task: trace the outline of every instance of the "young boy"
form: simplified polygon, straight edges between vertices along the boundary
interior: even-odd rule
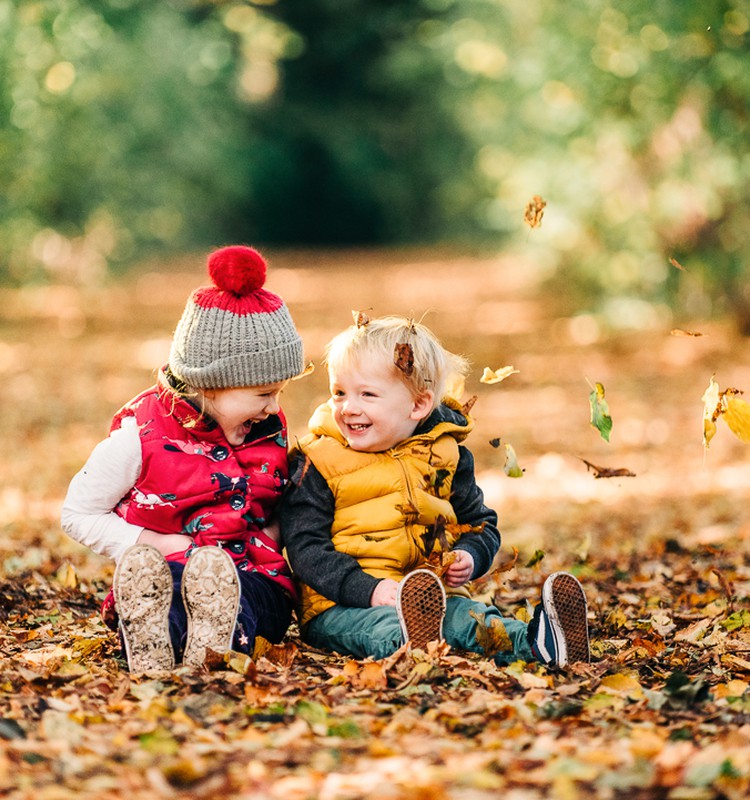
[[[445,350],[428,328],[402,318],[387,317],[351,327],[331,340],[325,353],[332,398],[317,409],[310,422],[311,433],[300,441],[292,472],[291,484],[280,510],[282,534],[293,571],[302,584],[300,623],[302,638],[311,645],[360,658],[388,656],[408,640],[414,648],[444,637],[453,648],[484,653],[477,639],[477,615],[489,626],[494,618],[501,619],[513,648],[494,656],[499,665],[522,659],[563,667],[572,662],[589,660],[586,598],[578,580],[568,573],[554,573],[544,583],[541,602],[530,624],[502,616],[496,608],[472,600],[464,584],[488,572],[500,544],[496,513],[484,505],[483,494],[475,482],[473,456],[461,443],[474,424],[455,401],[443,396],[449,381],[467,374],[467,361]],[[430,552],[450,551],[443,579],[449,590],[447,599],[441,580],[426,567]]]

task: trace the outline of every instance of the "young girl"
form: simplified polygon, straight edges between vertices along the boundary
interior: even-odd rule
[[[427,327],[402,318],[388,317],[348,328],[328,345],[326,358],[332,399],[317,409],[310,422],[310,434],[301,440],[290,487],[280,510],[281,527],[291,565],[302,584],[300,619],[302,637],[310,644],[358,657],[386,658],[407,640],[418,648],[444,636],[450,647],[484,653],[477,635],[477,620],[506,629],[507,646],[493,657],[504,665],[518,659],[535,660],[559,667],[589,659],[586,597],[580,584],[570,573],[559,572],[547,577],[532,623],[502,617],[498,608],[472,600],[464,584],[488,572],[500,543],[496,513],[487,507],[475,479],[472,454],[462,443],[474,424],[456,401],[444,396],[449,379],[466,374],[466,361],[446,351]],[[435,573],[425,568],[432,551],[446,554],[445,589]]]
[[[175,664],[202,665],[206,650],[252,653],[256,635],[278,643],[289,626],[295,588],[282,553],[274,512],[288,476],[286,420],[279,406],[279,395],[289,379],[304,371],[302,343],[283,299],[263,288],[267,267],[261,255],[250,247],[232,246],[215,251],[207,261],[213,285],[194,290],[176,329],[167,365],[159,373],[157,384],[130,401],[115,415],[109,437],[99,444],[70,485],[62,512],[62,527],[72,538],[117,562],[112,590],[101,608],[106,624],[119,630],[131,672],[171,669]]]

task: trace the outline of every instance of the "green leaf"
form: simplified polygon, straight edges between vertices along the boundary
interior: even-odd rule
[[[605,397],[605,390],[603,384],[597,382],[593,390],[589,396],[591,415],[590,419],[591,425],[597,429],[604,440],[609,442],[613,423]]]

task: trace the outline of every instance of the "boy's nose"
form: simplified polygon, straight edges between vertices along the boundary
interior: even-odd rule
[[[274,397],[270,398],[264,410],[270,414],[277,414],[280,409],[278,398]]]

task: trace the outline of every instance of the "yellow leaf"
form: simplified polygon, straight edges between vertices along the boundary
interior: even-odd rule
[[[512,366],[506,366],[494,371],[486,366],[484,369],[483,374],[480,379],[480,383],[491,384],[500,383],[511,375],[521,372]]]
[[[498,617],[492,617],[488,626],[485,622],[485,614],[477,614],[470,609],[469,613],[473,618],[477,620],[476,637],[477,642],[483,649],[485,656],[491,657],[501,652],[513,652],[513,646],[502,620]]]
[[[725,406],[723,418],[732,432],[737,438],[746,443],[750,443],[750,403],[735,396],[729,396],[728,389],[724,399]]]
[[[55,577],[58,583],[67,588],[77,588],[79,582],[78,577],[74,568],[69,562],[64,562],[58,569],[55,575]]]
[[[621,673],[618,673],[602,677],[601,686],[603,691],[627,697],[633,700],[640,700],[643,696],[643,691],[642,687],[636,678],[632,675]]]
[[[513,447],[509,444],[505,444],[506,458],[504,466],[504,470],[507,475],[512,478],[516,478],[523,477],[524,471],[518,464],[517,456]]]

